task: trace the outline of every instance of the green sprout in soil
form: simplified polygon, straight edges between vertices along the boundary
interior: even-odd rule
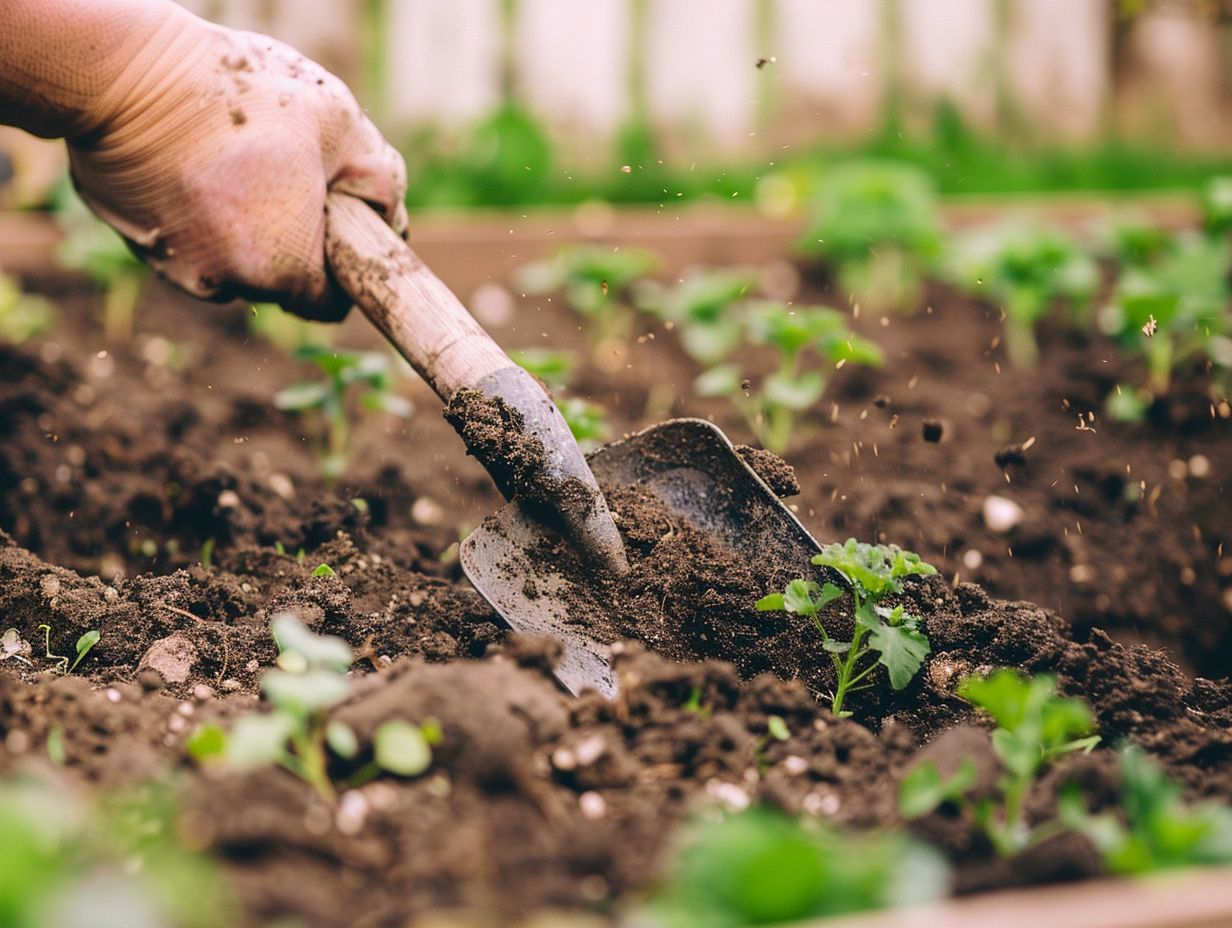
[[[1056,680],[1048,675],[1029,677],[1014,669],[999,669],[986,677],[971,676],[960,682],[956,693],[991,716],[997,726],[992,735],[992,746],[1005,771],[998,784],[999,796],[971,803],[973,814],[998,853],[1008,857],[1031,845],[1035,834],[1024,817],[1024,801],[1041,772],[1060,756],[1077,751],[1089,752],[1099,741],[1090,709],[1080,700],[1056,696]],[[903,781],[900,793],[900,810],[909,818],[924,816],[947,800],[960,806],[970,803],[964,794],[974,781],[972,768],[962,768],[948,781],[942,781],[932,762],[918,766]]]
[[[332,567],[327,563],[321,563],[312,571],[311,576],[315,578],[326,577],[332,577],[336,575],[336,573]]]
[[[873,311],[915,311],[922,293],[922,274],[931,266],[940,244],[934,185],[927,173],[908,164],[870,160],[836,166],[823,178],[808,229],[796,247],[800,253],[825,260],[836,268],[839,285],[858,303]]]
[[[570,397],[562,395],[574,370],[575,360],[571,353],[538,349],[528,349],[510,353],[515,362],[548,386],[557,407],[576,441],[584,452],[592,450],[610,437],[611,431],[604,406],[579,397]]]
[[[51,329],[55,321],[55,313],[50,301],[40,296],[25,293],[16,279],[0,272],[0,339],[13,344],[21,344],[30,339],[46,333]]]
[[[775,369],[755,383],[734,363],[718,365],[700,375],[695,382],[695,389],[701,396],[726,396],[730,398],[764,447],[775,453],[783,453],[799,430],[798,418],[820,401],[828,384],[827,367],[840,368],[848,363],[869,366],[881,366],[884,355],[875,344],[851,332],[844,317],[835,310],[824,307],[792,308],[785,304],[766,301],[753,306],[751,324],[753,342],[773,347],[779,360]]]
[[[62,268],[86,273],[104,294],[103,311],[103,329],[107,338],[119,341],[128,339],[132,333],[134,315],[148,269],[132,253],[118,233],[93,215],[67,184],[57,198],[56,218],[64,234],[57,248],[57,259]]]
[[[695,823],[686,829],[685,840],[662,888],[647,905],[648,924],[676,928],[733,928],[737,926],[788,923],[851,912],[920,903],[944,895],[949,882],[946,865],[937,853],[897,832],[843,833],[816,823],[791,819],[775,811],[756,807],[712,821]]]
[[[891,607],[882,603],[889,597],[902,591],[902,579],[908,576],[934,574],[936,570],[917,555],[894,546],[872,545],[849,539],[843,544],[826,545],[812,560],[813,565],[834,568],[848,581],[853,599],[853,630],[851,641],[838,640],[828,632],[821,619],[822,608],[843,596],[845,591],[831,581],[819,586],[815,581],[799,579],[791,581],[782,593],[771,593],[756,602],[758,611],[785,611],[812,619],[836,673],[836,686],[831,698],[831,710],[838,718],[852,715],[844,707],[848,694],[872,687],[867,678],[879,666],[885,667],[891,684],[896,691],[905,688],[918,672],[930,649],[929,640],[920,629],[920,619],[899,606]]]
[[[1094,259],[1059,231],[1048,227],[1014,223],[995,228],[977,229],[957,240],[951,260],[950,274],[955,283],[973,295],[985,300],[1005,313],[1004,334],[1007,357],[1014,367],[1031,371],[1039,365],[1039,350],[1035,334],[1036,328],[1056,301],[1066,301],[1076,322],[1083,325],[1100,283],[1099,269]]]
[[[393,392],[388,355],[378,352],[347,352],[316,346],[305,346],[296,353],[298,359],[312,361],[326,376],[325,380],[300,382],[280,391],[275,397],[275,405],[280,409],[301,413],[316,410],[324,417],[326,428],[321,457],[322,472],[327,481],[333,481],[343,473],[353,452],[348,395],[353,391],[357,393],[359,406],[370,412],[383,412],[403,418],[410,416],[412,409],[410,402]]]
[[[633,312],[629,302],[629,292],[635,281],[653,272],[659,262],[654,254],[641,249],[591,245],[571,245],[563,248],[549,259],[528,264],[519,268],[514,280],[515,287],[528,294],[544,295],[558,292],[563,295],[565,305],[584,320],[591,349],[628,339],[633,319]]]
[[[101,638],[101,633],[97,630],[88,630],[79,637],[75,646],[75,657],[70,660],[68,656],[54,654],[51,649],[50,638],[52,628],[47,624],[39,624],[38,630],[44,632],[45,644],[45,657],[54,662],[53,669],[64,674],[72,673],[86,656],[91,651]]]
[[[162,926],[169,928],[212,928],[235,924],[237,915],[215,869],[206,858],[187,848],[201,837],[186,828],[176,810],[169,787],[154,782],[88,804],[81,799],[65,783],[22,775],[0,779],[0,925],[10,928],[38,928],[93,925]]]
[[[1060,820],[1065,826],[1088,836],[1099,850],[1108,869],[1117,874],[1139,874],[1180,867],[1232,863],[1232,807],[1209,802],[1189,806],[1182,801],[1180,786],[1166,776],[1141,748],[1129,745],[1119,751],[1120,803],[1093,816],[1087,809],[1079,791],[1072,785],[1062,792],[1059,808]]]
[[[202,566],[208,569],[212,566],[216,543],[216,538],[210,537],[204,541],[201,548],[200,559]]]
[[[277,763],[311,785],[325,800],[332,801],[336,792],[330,776],[331,756],[348,762],[359,755],[358,737],[348,726],[329,717],[329,710],[348,695],[349,683],[346,672],[355,658],[350,648],[340,637],[314,635],[291,613],[281,613],[274,617],[270,627],[280,651],[276,667],[264,672],[260,689],[273,710],[241,717],[227,734],[215,725],[200,726],[186,743],[189,754],[199,761],[221,760],[238,769],[251,769]],[[431,745],[440,741],[439,726],[431,722],[418,727],[398,718],[383,723],[375,732],[373,761],[362,767],[345,783],[349,786],[368,780],[383,770],[402,776],[417,776],[431,764]]]
[[[1174,369],[1192,358],[1232,366],[1221,351],[1229,324],[1225,309],[1232,294],[1228,278],[1232,265],[1232,247],[1226,238],[1210,238],[1192,234],[1176,236],[1170,249],[1151,265],[1126,267],[1120,274],[1110,305],[1100,314],[1100,329],[1117,340],[1122,352],[1143,357],[1147,371],[1146,389],[1156,397],[1168,394]]]
[[[638,306],[671,326],[677,334],[686,353],[704,367],[710,367],[726,359],[741,344],[745,334],[746,301],[758,284],[756,276],[747,271],[719,268],[693,270],[671,287],[664,287],[652,281],[645,281],[637,293]]]

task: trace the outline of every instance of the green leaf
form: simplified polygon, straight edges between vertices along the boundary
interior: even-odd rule
[[[324,404],[331,391],[331,385],[326,382],[301,382],[281,390],[275,394],[274,403],[277,408],[289,411],[301,411],[313,408],[317,408]]]
[[[818,607],[814,598],[818,591],[818,585],[814,582],[801,579],[796,579],[789,582],[784,593],[784,601],[786,612],[811,616],[818,612]]]
[[[315,578],[330,576],[331,577],[336,575],[336,573],[330,565],[326,563],[321,563],[312,571],[311,576]]]
[[[294,654],[303,657],[304,667],[322,667],[344,672],[354,660],[351,649],[340,637],[315,635],[292,613],[284,612],[276,614],[271,622],[272,634],[282,654]]]
[[[281,709],[298,716],[307,716],[330,707],[345,698],[348,688],[347,678],[332,670],[312,669],[299,674],[276,669],[265,672],[261,682],[261,690],[272,703]]]
[[[269,713],[256,713],[241,717],[232,728],[225,746],[225,756],[228,763],[240,769],[250,769],[278,762],[286,754],[286,744],[296,727],[296,720],[282,712],[276,711]]]
[[[221,759],[226,750],[227,736],[221,727],[211,722],[197,727],[190,735],[184,745],[189,756],[198,762],[205,762],[216,759]]]
[[[430,746],[422,731],[417,727],[401,719],[395,719],[386,722],[377,728],[374,737],[374,751],[376,763],[383,769],[400,776],[411,777],[419,775],[430,766],[432,758]]]
[[[899,793],[899,811],[904,818],[910,820],[929,814],[946,801],[957,801],[974,785],[977,773],[974,762],[967,757],[949,779],[943,779],[935,763],[930,761],[918,765],[902,781]]]
[[[841,641],[827,637],[822,643],[823,649],[828,652],[838,654],[843,654],[849,651],[853,643],[852,641]]]
[[[905,626],[893,626],[880,623],[870,630],[869,647],[880,652],[878,662],[887,668],[891,684],[896,691],[906,687],[919,670],[930,649],[929,640],[921,631]]]
[[[771,593],[762,597],[756,602],[755,607],[758,611],[766,612],[773,611],[786,611],[785,596],[781,593]]]
[[[804,411],[815,405],[824,393],[826,383],[820,372],[812,371],[792,377],[780,372],[776,372],[768,376],[763,383],[763,394],[767,402],[794,411]]]
[[[76,656],[69,669],[69,673],[73,672],[81,661],[98,642],[102,636],[99,630],[91,630],[84,633],[78,640],[76,644]]]
[[[767,720],[767,730],[769,735],[779,741],[785,741],[789,740],[791,736],[787,725],[783,718],[777,715],[770,715]]]
[[[332,751],[340,757],[349,759],[357,754],[359,745],[357,737],[352,729],[344,723],[332,719],[327,725],[325,731],[326,742]]]
[[[722,364],[705,371],[696,378],[693,385],[694,392],[700,397],[712,397],[733,395],[740,391],[742,382],[740,370],[736,365],[728,364]]]

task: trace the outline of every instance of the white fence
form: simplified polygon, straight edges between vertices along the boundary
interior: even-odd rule
[[[484,115],[501,99],[502,60],[508,48],[516,97],[536,110],[559,138],[581,150],[611,135],[632,110],[632,62],[641,59],[649,117],[687,151],[763,152],[807,139],[851,137],[879,123],[889,93],[896,92],[907,121],[924,119],[938,98],[951,99],[972,124],[990,126],[1010,112],[1021,122],[1061,139],[1088,139],[1112,128],[1208,147],[1228,142],[1228,28],[1207,20],[1200,2],[1155,2],[1131,21],[1117,23],[1115,0],[515,0],[512,27],[505,29],[501,0],[185,0],[185,5],[211,19],[275,34],[327,64],[351,82],[385,128],[393,132],[425,123],[454,128]]]

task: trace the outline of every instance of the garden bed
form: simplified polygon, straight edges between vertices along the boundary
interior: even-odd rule
[[[940,572],[908,582],[905,600],[922,618],[933,652],[906,690],[877,689],[852,699],[853,719],[835,719],[815,693],[828,684],[810,628],[752,610],[746,576],[716,575],[711,565],[663,547],[672,568],[658,598],[644,595],[630,626],[727,629],[725,644],[672,641],[669,662],[630,642],[618,654],[619,698],[565,697],[552,681],[550,643],[510,635],[459,573],[455,541],[501,501],[418,381],[399,388],[417,405],[413,417],[365,422],[358,455],[337,487],[325,487],[301,421],[269,402],[303,371],[247,327],[247,307],[207,307],[153,288],[127,343],[104,342],[86,293],[50,278],[63,315],[51,335],[0,355],[0,623],[35,645],[25,660],[0,662],[0,774],[40,761],[53,740],[67,784],[110,792],[174,770],[184,781],[180,831],[220,864],[249,925],[296,915],[312,925],[399,925],[428,911],[463,910],[479,924],[545,909],[618,912],[651,888],[671,857],[675,828],[701,806],[758,802],[854,829],[898,824],[897,785],[926,744],[992,757],[972,707],[953,693],[963,675],[1005,665],[1057,676],[1061,690],[1093,707],[1103,747],[1061,760],[1028,797],[1029,815],[1048,817],[1062,783],[1074,778],[1097,806],[1116,790],[1115,744],[1128,737],[1155,756],[1191,799],[1232,800],[1232,687],[1223,679],[1232,667],[1232,552],[1224,551],[1232,420],[1200,390],[1200,373],[1181,371],[1176,391],[1140,427],[1103,421],[1103,397],[1132,370],[1107,342],[1044,330],[1041,371],[1021,374],[1002,363],[999,315],[943,288],[928,293],[927,310],[909,318],[861,313],[852,326],[883,346],[884,368],[842,370],[786,455],[799,477],[798,516],[822,542],[853,536],[916,550]],[[332,807],[277,767],[243,774],[201,770],[185,758],[185,740],[200,722],[228,722],[254,709],[259,678],[277,657],[268,621],[289,610],[316,632],[343,636],[359,654],[353,696],[335,713],[364,740],[387,718],[437,719],[444,734],[430,771],[416,779],[379,778]],[[642,319],[626,347],[591,358],[574,316],[542,298],[489,325],[507,348],[569,347],[585,358],[569,390],[606,405],[618,435],[673,415],[712,417],[737,441],[751,438],[726,403],[689,395],[696,370],[660,323]],[[994,855],[971,821],[934,816],[912,826],[951,858],[958,893],[1097,876],[1103,868],[1090,842],[1065,833],[1009,859]],[[73,675],[48,673],[41,624],[59,654],[91,628],[102,635]],[[1022,511],[1014,527],[995,531],[985,514],[990,496],[1012,500]],[[372,346],[361,319],[350,320],[338,341]],[[834,299],[821,278],[805,283],[805,297]],[[788,738],[766,738],[770,717],[784,721]]]

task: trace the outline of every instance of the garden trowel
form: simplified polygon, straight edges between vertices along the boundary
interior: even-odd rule
[[[611,697],[618,687],[609,660],[609,643],[595,639],[581,604],[591,598],[569,591],[586,580],[566,574],[545,552],[553,535],[566,537],[596,569],[609,576],[626,573],[628,566],[623,544],[599,486],[638,486],[701,531],[755,564],[773,550],[775,557],[805,563],[820,547],[717,427],[699,419],[678,419],[659,424],[584,458],[555,404],[535,379],[511,361],[448,289],[368,205],[348,195],[332,194],[327,199],[326,249],[332,274],[353,300],[455,413],[467,406],[480,412],[469,421],[450,414],[469,447],[511,501],[462,541],[460,559],[469,580],[514,630],[554,637],[564,648],[555,676],[574,695],[591,688]]]

